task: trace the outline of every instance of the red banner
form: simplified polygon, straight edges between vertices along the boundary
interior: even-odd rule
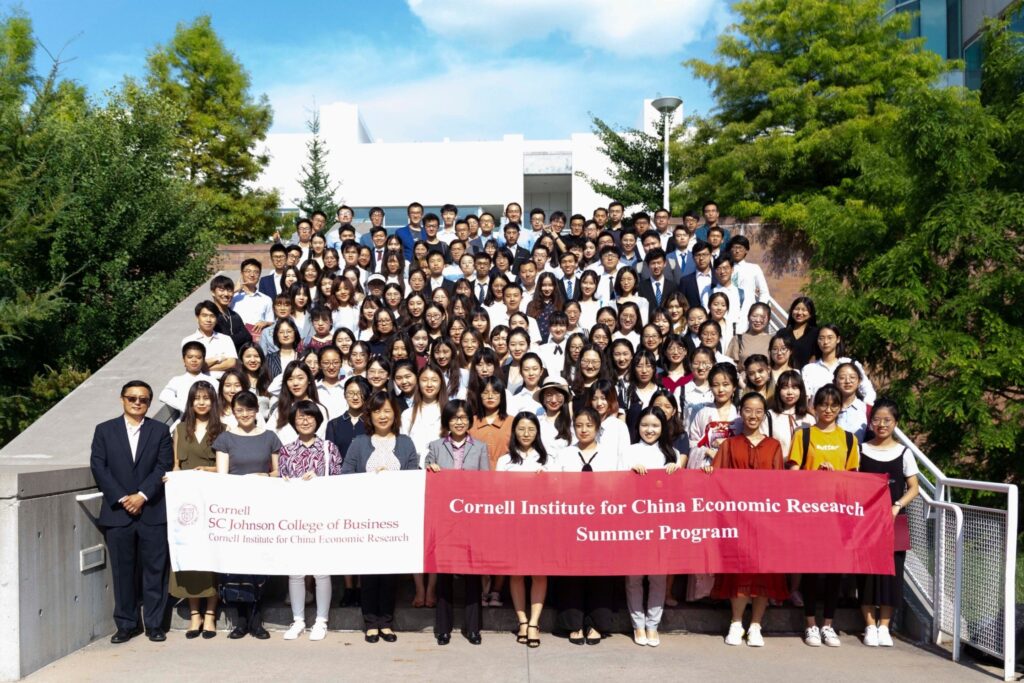
[[[651,472],[644,476],[629,472],[599,473],[492,473],[449,471],[428,473],[425,502],[425,572],[507,575],[597,575],[753,573],[893,573],[893,527],[889,491],[883,475],[819,471],[775,472],[731,470],[711,474],[685,469],[675,473]]]

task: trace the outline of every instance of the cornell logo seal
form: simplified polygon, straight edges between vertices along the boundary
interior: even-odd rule
[[[198,511],[195,505],[189,503],[185,503],[180,506],[178,510],[178,520],[181,525],[188,526],[194,524],[198,518]]]

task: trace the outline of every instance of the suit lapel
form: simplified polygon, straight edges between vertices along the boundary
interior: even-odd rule
[[[127,459],[129,465],[132,465],[132,459],[130,442],[128,438],[126,423],[123,416],[115,423],[116,437],[122,451]]]
[[[149,437],[152,431],[149,418],[144,418],[139,436],[139,440],[133,466],[137,466],[141,460]]]
[[[450,463],[451,467],[454,467],[455,462],[454,458],[454,454],[450,444],[446,438],[442,442],[444,447],[446,450]]]

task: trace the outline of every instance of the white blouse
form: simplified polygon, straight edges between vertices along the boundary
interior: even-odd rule
[[[648,470],[662,470],[666,468],[665,457],[659,447],[655,444],[648,444],[642,441],[631,446],[626,452],[622,454],[619,460],[619,470],[630,470],[637,465],[642,465]]]
[[[420,468],[424,468],[424,461],[429,449],[429,444],[441,437],[441,407],[439,402],[421,405],[414,425],[412,422],[413,406],[411,406],[403,412],[401,418],[400,433],[407,435],[412,439],[418,455]]]
[[[545,464],[540,464],[539,455],[535,450],[531,449],[522,459],[518,464],[513,463],[510,454],[506,454],[499,457],[495,467],[495,471],[508,472],[526,472],[557,471],[558,469],[555,458],[549,453]]]

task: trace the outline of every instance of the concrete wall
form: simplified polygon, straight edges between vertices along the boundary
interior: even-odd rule
[[[179,341],[195,328],[194,304],[208,296],[207,282],[0,451],[0,681],[16,680],[114,631],[112,616],[113,599],[108,564],[81,572],[80,551],[104,543],[93,522],[101,501],[76,502],[77,495],[96,491],[88,465],[94,425],[120,414],[119,391],[126,380],[140,378],[150,383],[158,394],[169,378],[182,372]],[[160,419],[167,413],[154,404],[149,415]]]

